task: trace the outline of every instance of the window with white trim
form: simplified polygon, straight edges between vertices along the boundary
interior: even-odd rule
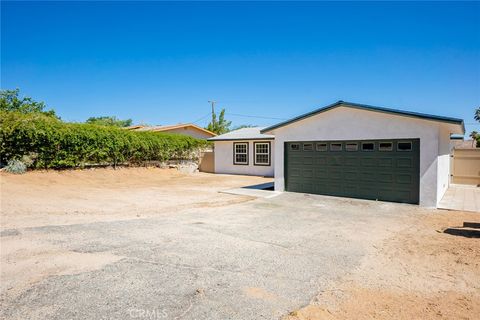
[[[233,158],[235,166],[236,165],[248,165],[248,144],[247,142],[243,143],[234,143],[234,153]]]
[[[270,142],[254,142],[254,165],[260,165],[269,166],[270,164]]]

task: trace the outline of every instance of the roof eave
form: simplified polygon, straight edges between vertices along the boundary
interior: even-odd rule
[[[441,122],[455,124],[461,126],[463,133],[465,133],[465,129],[464,122],[462,119],[437,116],[406,111],[392,109],[361,104],[346,102],[341,100],[322,108],[317,109],[311,112],[295,117],[291,119],[266,128],[260,131],[260,133],[266,133],[278,128],[283,127],[312,116],[317,114],[322,113],[337,107],[342,106],[354,108],[362,110],[366,110],[375,112],[379,112],[393,114],[401,116],[421,119],[431,121]]]
[[[210,138],[206,140],[209,141],[216,142],[221,141],[242,141],[259,140],[274,140],[274,137],[265,137],[261,138],[260,137],[256,138],[224,138],[220,139]]]

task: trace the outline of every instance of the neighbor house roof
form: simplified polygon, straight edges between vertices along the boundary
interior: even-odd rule
[[[322,113],[341,106],[376,112],[386,113],[391,114],[434,121],[454,124],[461,125],[464,134],[465,130],[464,123],[462,119],[433,115],[401,110],[382,107],[378,107],[369,105],[347,102],[341,100],[325,107],[320,108],[308,113],[301,115],[280,123],[268,127],[261,130],[261,133],[265,133],[275,129],[279,128],[315,115]]]
[[[200,127],[194,124],[188,123],[186,124],[169,125],[155,126],[135,126],[127,127],[127,129],[137,131],[148,131],[161,132],[168,131],[181,128],[192,128],[205,133],[213,137],[217,135],[216,134],[206,129]]]
[[[270,140],[274,139],[274,135],[263,134],[259,132],[265,127],[251,127],[247,128],[243,128],[226,133],[206,140],[211,141],[222,141],[243,140]]]

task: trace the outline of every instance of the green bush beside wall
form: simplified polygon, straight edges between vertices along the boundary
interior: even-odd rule
[[[27,114],[1,111],[0,116],[0,162],[5,165],[9,160],[24,158],[26,155],[32,158],[31,168],[67,168],[82,167],[90,165],[115,165],[119,164],[140,165],[149,161],[163,161],[175,159],[190,159],[196,150],[206,145],[205,141],[182,135],[153,132],[135,132],[113,127],[76,123],[66,123],[54,118],[39,113]]]

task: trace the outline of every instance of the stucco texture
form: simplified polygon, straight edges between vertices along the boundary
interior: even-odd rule
[[[215,159],[215,173],[228,174],[255,175],[272,177],[274,173],[274,161],[275,148],[273,140],[243,140],[241,141],[215,141],[214,149]],[[254,142],[270,142],[271,147],[270,164],[269,166],[261,165],[254,165]],[[249,151],[248,154],[248,165],[233,165],[233,144],[238,142],[248,142]]]
[[[267,133],[275,135],[275,151],[274,155],[275,167],[275,190],[284,191],[284,142],[293,141],[338,140],[395,139],[403,139],[420,138],[420,206],[436,207],[448,187],[450,174],[449,141],[450,133],[458,133],[458,127],[450,124],[415,118],[343,107],[337,108],[321,113],[273,130]]]

